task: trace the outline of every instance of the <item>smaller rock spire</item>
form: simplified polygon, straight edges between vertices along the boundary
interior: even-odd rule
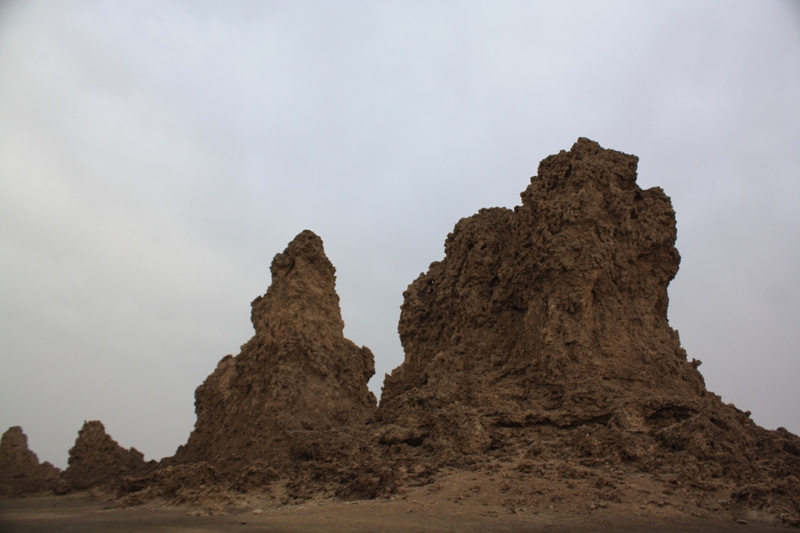
[[[266,293],[253,301],[251,316],[256,334],[243,346],[239,355],[223,357],[215,370],[195,392],[197,421],[187,444],[179,449],[176,458],[179,462],[208,461],[223,467],[245,461],[263,460],[276,467],[288,464],[291,445],[289,434],[296,431],[323,430],[363,422],[376,410],[376,399],[366,386],[374,371],[374,358],[369,348],[357,346],[343,336],[344,325],[335,288],[335,269],[325,254],[322,240],[311,231],[305,230],[295,237],[283,252],[276,255],[271,266],[272,282]]]
[[[142,475],[147,472],[149,464],[145,463],[143,454],[134,448],[126,449],[120,446],[111,436],[106,433],[104,425],[99,421],[87,421],[79,431],[75,444],[69,451],[68,468],[63,472],[63,477],[71,490],[82,490],[92,487],[116,488],[115,485],[126,476]]]
[[[4,433],[0,442],[0,496],[15,497],[38,492],[53,490],[56,486],[60,470],[48,462],[40,463],[36,454],[28,448],[28,440],[21,427],[15,426],[10,428]]]

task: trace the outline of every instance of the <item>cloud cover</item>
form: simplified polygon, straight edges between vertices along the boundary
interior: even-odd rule
[[[249,302],[269,286],[269,261],[303,228],[319,233],[336,268],[347,337],[375,352],[377,373],[370,386],[378,394],[383,377],[404,359],[396,330],[403,290],[431,262],[442,258],[444,238],[458,220],[488,206],[514,206],[542,157],[569,148],[580,135],[640,157],[639,185],[663,187],[677,211],[682,268],[670,288],[670,318],[690,356],[701,360],[708,388],[752,414],[758,424],[800,432],[800,353],[800,175],[800,8],[789,2],[337,2],[64,1],[11,1],[0,6],[0,426],[23,425],[33,451],[61,467],[84,419],[100,419],[123,446],[136,446],[150,459],[172,454],[194,426],[193,392],[226,353],[234,353],[251,335]]]

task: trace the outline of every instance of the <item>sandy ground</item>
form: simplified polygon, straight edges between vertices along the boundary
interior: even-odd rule
[[[107,532],[111,533],[156,531],[162,533],[221,532],[432,532],[619,532],[623,533],[716,532],[795,531],[778,524],[776,520],[731,507],[723,500],[724,492],[706,494],[702,501],[692,494],[681,489],[666,489],[647,475],[635,472],[618,473],[610,499],[602,498],[605,492],[596,488],[597,480],[568,478],[548,479],[500,467],[473,471],[452,470],[441,473],[420,486],[403,487],[389,497],[351,502],[322,497],[301,502],[291,500],[281,484],[265,487],[264,492],[240,494],[207,489],[193,496],[169,500],[151,499],[130,507],[120,508],[124,500],[97,491],[61,496],[45,496],[0,500],[0,533]]]
[[[752,517],[735,519],[731,515],[695,517],[671,508],[634,511],[628,508],[616,506],[578,513],[550,509],[509,512],[508,508],[475,501],[424,500],[425,491],[409,492],[404,499],[345,502],[329,500],[272,507],[270,501],[254,497],[210,511],[202,506],[177,507],[156,501],[125,509],[116,509],[111,499],[77,495],[65,497],[39,497],[16,499],[0,499],[0,533],[106,532],[113,533],[155,531],[165,533],[218,532],[336,532],[359,531],[392,532],[451,532],[488,531],[511,532],[674,532],[721,532],[788,531],[792,530]]]

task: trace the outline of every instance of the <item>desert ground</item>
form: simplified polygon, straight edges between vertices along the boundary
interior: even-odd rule
[[[324,501],[277,508],[260,508],[256,499],[250,505],[234,506],[219,515],[209,514],[205,511],[154,504],[118,510],[108,500],[80,495],[73,497],[40,497],[0,500],[0,531],[6,533],[104,532],[109,533],[157,531],[166,533],[215,532],[344,532],[348,531],[423,532],[487,531],[510,532],[676,532],[722,532],[787,531],[786,528],[755,518],[735,520],[728,516],[712,516],[696,517],[671,509],[646,512],[615,508],[576,514],[551,510],[510,513],[502,507],[470,502],[463,504],[418,500],[343,502]]]
[[[281,504],[281,492],[240,495],[236,497],[208,498],[192,504],[176,505],[164,499],[152,500],[136,506],[121,508],[113,494],[92,491],[63,496],[43,496],[0,500],[0,529],[3,533],[108,532],[244,532],[259,531],[282,532],[344,532],[348,531],[415,532],[497,531],[502,532],[721,532],[788,531],[772,519],[755,515],[752,511],[729,509],[723,502],[716,511],[698,508],[677,493],[665,495],[644,476],[631,475],[626,481],[621,502],[590,501],[579,488],[555,482],[531,493],[516,494],[513,488],[500,499],[497,488],[509,483],[502,473],[453,472],[430,485],[407,489],[388,498],[348,502],[334,499],[317,499],[298,504]],[[634,493],[653,496],[648,504],[632,503]]]

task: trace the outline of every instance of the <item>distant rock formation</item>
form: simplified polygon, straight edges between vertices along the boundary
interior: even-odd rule
[[[60,470],[47,461],[40,464],[37,455],[28,448],[27,437],[18,425],[10,428],[4,433],[0,442],[0,496],[16,497],[55,490],[58,484]]]
[[[256,333],[242,348],[238,356],[229,355],[222,359],[216,369],[196,391],[197,422],[187,444],[179,449],[175,457],[176,463],[206,461],[218,467],[230,468],[260,460],[272,466],[280,466],[288,462],[295,434],[363,424],[375,413],[376,399],[366,386],[374,371],[374,357],[367,347],[359,347],[344,337],[338,296],[335,290],[335,269],[324,253],[322,239],[307,229],[297,235],[284,252],[276,255],[271,266],[272,282],[266,294],[253,300],[251,318]]]
[[[134,448],[125,449],[107,434],[102,423],[98,421],[88,421],[80,428],[75,444],[69,451],[68,467],[61,475],[69,490],[78,491],[95,487],[112,490],[116,489],[123,478],[130,476],[142,476],[155,467],[155,461],[145,463],[143,454]]]

